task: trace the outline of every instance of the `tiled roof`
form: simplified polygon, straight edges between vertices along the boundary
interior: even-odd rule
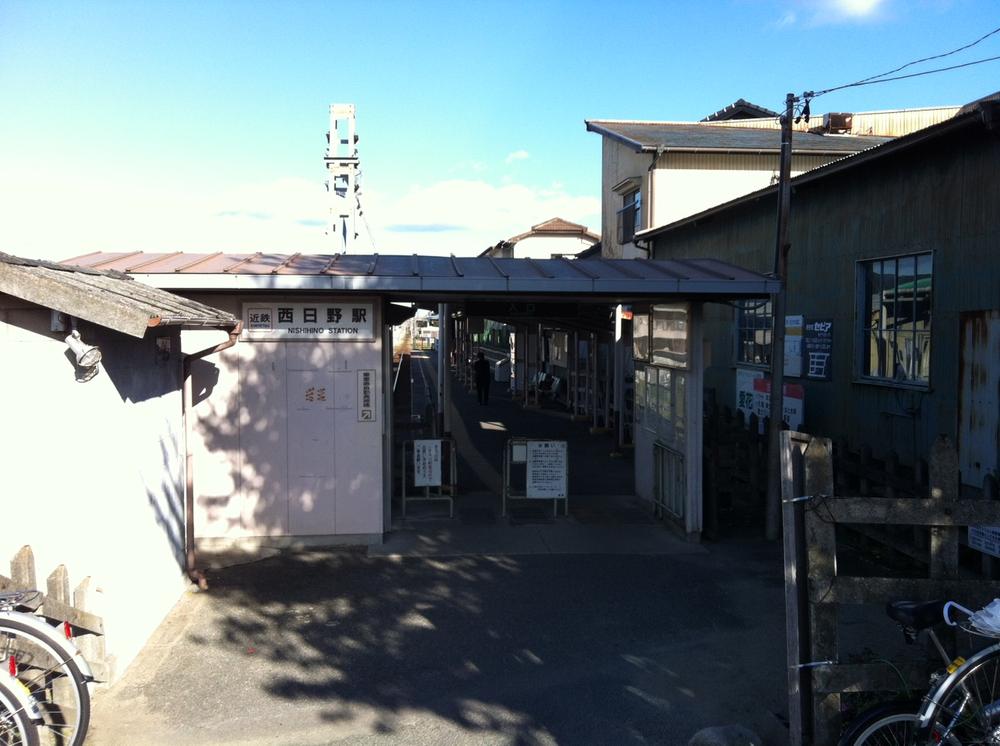
[[[589,231],[586,226],[572,222],[556,217],[532,226],[530,230],[508,239],[506,243],[515,243],[528,237],[541,235],[576,236],[596,241],[601,237]]]
[[[755,118],[778,117],[778,113],[769,109],[751,103],[742,98],[731,104],[700,120],[704,122],[720,121],[744,118]]]
[[[719,127],[696,123],[680,123],[589,120],[585,123],[588,130],[617,140],[639,152],[654,152],[658,151],[780,153],[781,133],[779,129]],[[793,139],[793,153],[832,154],[846,155],[882,144],[891,138],[796,133]]]
[[[0,292],[136,337],[143,337],[149,327],[171,325],[223,328],[233,328],[239,320],[228,313],[144,284],[120,272],[95,270],[38,260],[31,260],[0,253]]]

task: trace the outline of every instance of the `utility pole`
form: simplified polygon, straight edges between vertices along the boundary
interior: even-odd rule
[[[792,154],[792,122],[796,97],[790,92],[786,97],[785,111],[781,118],[781,143],[778,197],[777,232],[774,265],[775,278],[780,282],[780,287],[772,297],[772,337],[770,399],[768,443],[766,522],[766,538],[774,541],[779,537],[781,496],[780,435],[782,429],[786,290],[787,284],[787,261],[789,249],[788,228],[790,205],[790,178]]]

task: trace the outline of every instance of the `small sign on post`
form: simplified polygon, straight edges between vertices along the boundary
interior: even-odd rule
[[[413,454],[414,462],[414,487],[441,486],[441,441],[437,439],[413,440],[414,450]]]
[[[567,441],[529,440],[527,444],[527,464],[526,497],[541,499],[563,499],[567,497]]]

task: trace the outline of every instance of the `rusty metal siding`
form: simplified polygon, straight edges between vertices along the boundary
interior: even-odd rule
[[[1000,442],[1000,310],[961,313],[960,402],[959,409],[958,442],[962,483],[981,488],[987,475],[998,476],[998,450]]]

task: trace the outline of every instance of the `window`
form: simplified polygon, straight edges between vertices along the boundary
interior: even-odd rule
[[[931,336],[932,282],[932,253],[924,253],[858,263],[858,278],[861,295],[859,312],[861,372],[862,377],[909,384],[926,385],[929,381]]]
[[[688,364],[688,311],[687,306],[673,306],[659,305],[653,307],[651,327],[652,334],[651,351],[653,363],[678,368],[686,368]]]
[[[740,364],[762,366],[770,366],[772,343],[772,301],[751,300],[739,302],[737,306],[737,340],[736,361]]]
[[[642,230],[641,215],[642,201],[641,192],[637,189],[625,193],[622,197],[623,205],[617,214],[617,231],[619,244],[625,244],[633,241],[636,232]]]

